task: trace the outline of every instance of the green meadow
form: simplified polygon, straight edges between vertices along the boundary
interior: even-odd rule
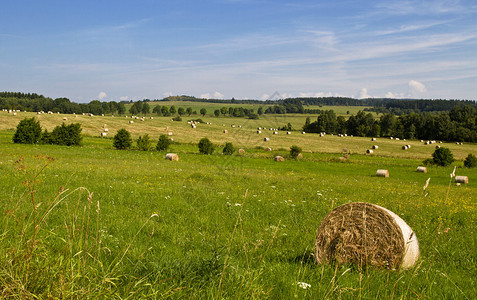
[[[64,115],[37,115],[43,127],[49,130],[63,122],[81,122],[84,136],[82,147],[13,144],[12,137],[17,123],[32,113],[19,113],[16,117],[1,111],[0,116],[0,240],[0,298],[84,298],[231,299],[241,298],[276,299],[475,299],[477,295],[477,170],[463,168],[463,160],[470,152],[477,156],[477,146],[473,144],[456,145],[451,143],[438,144],[451,149],[457,161],[450,167],[429,166],[427,174],[415,172],[423,160],[430,157],[437,144],[425,145],[419,141],[399,141],[381,138],[343,137],[300,133],[306,116],[269,116],[256,120],[207,116],[201,119],[212,124],[200,124],[194,129],[185,121],[175,122],[163,117],[141,121],[123,117],[95,117]],[[421,253],[418,265],[408,270],[393,270],[358,267],[354,265],[316,265],[313,256],[315,234],[322,219],[335,207],[350,202],[369,202],[385,207],[399,215],[416,232]],[[171,132],[174,142],[168,151],[179,154],[179,162],[165,161],[165,151],[114,150],[111,137],[121,128],[129,129],[134,139],[148,133],[155,143],[160,134]],[[213,155],[200,155],[196,143],[203,137],[207,137],[217,146]],[[228,156],[220,154],[226,141],[246,150],[245,154]],[[291,144],[303,147],[303,158],[295,161],[287,157]],[[290,122],[296,130],[289,135],[282,131],[275,135],[267,129],[280,127]],[[469,176],[469,184],[456,185],[451,177],[455,167],[455,174]],[[377,169],[389,169],[390,178],[375,177]],[[380,145],[373,155],[364,154],[373,144]],[[99,137],[104,125],[109,129],[107,138]],[[350,154],[349,160],[342,160],[343,148]],[[275,155],[286,157],[284,162],[273,161]],[[413,146],[408,150],[400,150],[405,143]],[[265,127],[260,135],[256,133],[258,127]]]

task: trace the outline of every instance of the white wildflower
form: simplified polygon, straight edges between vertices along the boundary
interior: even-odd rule
[[[300,287],[304,289],[309,289],[311,286],[312,285],[305,282],[297,282],[297,285]]]

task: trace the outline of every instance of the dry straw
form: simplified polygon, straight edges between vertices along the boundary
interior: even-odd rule
[[[417,167],[417,172],[427,173],[427,168],[422,166],[418,166],[420,167]]]
[[[419,248],[417,238],[411,228],[398,216],[385,208],[370,203],[356,202],[340,206],[331,211],[324,219],[318,228],[315,246],[315,259],[318,264],[329,263],[336,263],[341,264],[354,263],[360,266],[372,266],[393,269],[412,267],[416,263],[419,256]]]
[[[457,183],[461,183],[468,184],[469,181],[467,176],[456,176],[455,178],[455,182]]]
[[[165,159],[172,161],[179,161],[179,158],[177,154],[173,153],[167,153],[165,157]]]
[[[278,162],[282,162],[286,160],[281,156],[275,156],[274,160]]]
[[[378,169],[376,173],[376,176],[381,177],[385,177],[385,178],[389,177],[389,171],[384,169]]]
[[[240,155],[245,153],[245,150],[243,149],[238,149],[238,154],[240,154]]]

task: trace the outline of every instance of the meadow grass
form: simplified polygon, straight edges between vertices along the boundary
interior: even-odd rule
[[[340,298],[344,299],[391,298],[472,299],[477,297],[476,246],[476,169],[462,169],[460,160],[455,174],[469,176],[470,184],[457,186],[449,180],[454,167],[428,167],[428,174],[416,173],[416,167],[434,151],[413,140],[412,152],[401,151],[396,141],[378,139],[382,154],[368,156],[354,150],[373,143],[366,138],[342,138],[327,136],[321,139],[315,135],[281,135],[270,154],[262,149],[269,144],[257,143],[249,134],[257,124],[245,123],[241,134],[221,135],[222,124],[186,135],[187,127],[174,127],[174,138],[180,141],[167,152],[179,153],[179,162],[165,161],[164,153],[153,151],[119,151],[113,149],[111,139],[85,136],[82,148],[47,145],[18,145],[11,142],[13,131],[0,131],[0,205],[2,212],[0,291],[1,297],[32,298],[195,298],[199,299],[246,298]],[[398,214],[413,228],[419,240],[421,257],[416,268],[401,271],[314,264],[312,255],[316,231],[322,219],[336,206],[357,200],[382,205]],[[246,149],[245,155],[223,156],[217,151],[211,156],[198,154],[196,142],[205,135],[219,145],[229,141]],[[278,154],[287,157],[288,145],[294,143],[314,152],[305,154],[303,159],[276,163],[271,159]],[[474,145],[450,145],[459,159],[468,151],[476,153]],[[96,120],[91,117],[90,127],[114,124],[115,118]],[[339,162],[344,145],[353,153],[347,162]],[[378,168],[389,169],[391,176],[385,179],[374,176]],[[35,178],[21,175],[46,166]],[[158,119],[157,128],[162,128],[167,121]],[[224,120],[238,124],[242,119]],[[431,178],[426,191],[422,186]],[[285,140],[297,136],[296,141]]]

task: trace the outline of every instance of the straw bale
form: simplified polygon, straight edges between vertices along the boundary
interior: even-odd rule
[[[265,151],[270,152],[273,150],[269,147],[268,146],[265,150]]]
[[[422,166],[418,166],[420,167],[417,167],[417,172],[427,173],[427,168]]]
[[[373,154],[373,150],[369,149],[367,149],[366,153],[369,154]]]
[[[265,140],[263,141],[269,141],[271,139],[267,137],[263,139]]]
[[[371,141],[376,141],[376,138],[372,138]]]
[[[103,137],[107,136],[107,133],[105,132],[101,132],[101,136]]]
[[[167,153],[165,157],[165,159],[172,161],[178,161],[179,159],[178,155],[174,153]]]
[[[228,130],[223,130],[223,133],[227,134],[228,132]]]
[[[379,148],[378,145],[374,145],[373,144],[372,149],[378,149]]]
[[[238,149],[238,154],[244,154],[245,152],[245,150],[243,149]]]
[[[104,128],[103,131],[105,132],[109,132],[109,129],[108,128]]]
[[[419,247],[416,235],[408,225],[398,216],[385,208],[370,203],[356,202],[342,205],[332,210],[323,220],[318,229],[315,244],[315,259],[318,264],[329,263],[336,263],[341,264],[354,263],[360,267],[367,266],[374,266],[380,268],[396,269],[412,267],[416,263],[419,256]]]
[[[381,177],[385,177],[385,178],[389,177],[389,171],[384,169],[378,169],[376,173],[376,176]]]
[[[457,183],[461,183],[468,184],[469,181],[467,176],[456,176],[455,178],[455,182]]]
[[[274,161],[281,162],[285,161],[285,159],[281,156],[275,156],[274,159]]]
[[[257,130],[257,134],[261,134],[261,131],[259,130]]]
[[[303,154],[301,153],[300,152],[297,156],[297,158],[301,159],[302,157],[303,159]]]
[[[130,119],[129,124],[133,124],[135,122],[131,120]]]

